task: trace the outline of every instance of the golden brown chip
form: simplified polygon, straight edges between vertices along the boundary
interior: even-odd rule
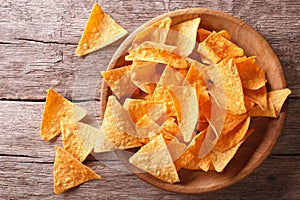
[[[60,124],[60,117],[65,117],[71,120],[71,119],[77,121],[81,120],[87,113],[87,111],[69,101],[55,91],[54,89],[50,88],[47,94],[46,101],[44,109],[42,122],[41,127],[41,131],[40,135],[44,140],[48,141],[59,135],[61,133]]]
[[[131,50],[127,56],[124,58],[128,61],[131,61],[135,59],[138,60],[150,62],[154,62],[164,64],[166,64],[175,68],[187,68],[189,67],[189,63],[186,58],[180,55],[179,52],[175,52],[176,48],[176,47],[168,45],[166,45],[150,42],[145,42],[135,49]]]
[[[265,86],[266,81],[265,77],[265,73],[263,69],[259,67],[255,60],[255,58],[253,55],[252,57],[239,59],[236,60],[236,66],[238,70],[238,72],[242,82],[242,86],[245,88],[252,90],[257,90],[262,87]]]
[[[267,93],[266,86],[264,86],[257,90],[252,90],[244,88],[243,89],[244,94],[248,99],[252,101],[260,107],[260,109],[265,110],[267,107]]]
[[[171,26],[171,30],[169,32],[167,42],[169,44],[177,47],[177,51],[180,52],[180,55],[187,56],[192,53],[193,50],[196,42],[197,32],[198,27],[200,22],[200,18],[196,18]]]
[[[175,167],[170,153],[162,135],[158,135],[148,143],[142,147],[139,151],[132,156],[129,160],[130,163],[159,179],[167,182],[172,184],[176,182],[180,181]]]
[[[130,68],[133,66],[129,65],[127,66],[126,66],[107,71],[105,71],[101,72],[102,75],[105,81],[108,85],[114,94],[119,98],[120,98],[127,95],[131,96],[137,88],[133,83],[131,80]]]
[[[82,140],[78,132],[78,127],[73,119],[64,118],[60,118],[60,122],[62,133],[62,139],[64,147],[64,149],[74,156],[77,159],[81,162],[83,162],[90,153],[92,150],[94,146],[94,144],[93,144],[89,146]]]
[[[201,28],[200,27],[197,31],[198,35],[198,42],[202,42],[208,37],[211,32],[205,29]]]
[[[221,152],[224,152],[230,149],[235,146],[240,142],[242,141],[242,140],[245,136],[249,127],[250,121],[250,117],[247,117],[246,120],[241,123],[229,132],[222,132],[218,139],[216,146]]]
[[[104,47],[112,43],[126,35],[127,31],[123,28],[114,20],[109,15],[105,13],[96,2],[93,7],[89,18],[83,33],[76,50],[76,55],[81,56],[85,55],[92,52]]]
[[[232,57],[240,57],[244,55],[244,50],[239,47],[229,40],[224,37],[220,34],[215,32],[212,32],[204,41],[199,44],[198,51],[203,57],[202,60],[211,64],[214,63],[218,63],[225,58],[229,56]]]
[[[84,165],[69,153],[63,149],[57,146],[55,146],[56,154],[53,173],[54,177],[54,190],[55,194],[60,194],[66,190],[81,184],[95,178],[100,179],[102,179],[102,177],[98,175],[86,166]]]
[[[272,91],[267,93],[267,108],[264,110],[263,110],[258,106],[252,107],[254,108],[250,110],[249,113],[250,116],[264,116],[269,117],[278,118],[281,111],[281,109],[287,97],[291,94],[291,90],[287,89],[289,88],[284,88],[286,89],[276,90]]]
[[[211,81],[214,83],[215,87],[216,87],[222,91],[214,94],[215,96],[219,95],[223,95],[222,92],[223,91],[225,92],[225,96],[226,108],[227,111],[233,114],[242,114],[246,112],[246,110],[244,102],[244,97],[242,85],[234,60],[234,59],[228,57],[224,59],[219,63],[215,65],[216,70],[209,71]],[[224,96],[220,96],[216,98],[222,100],[223,100]],[[219,76],[221,76],[221,82],[219,77]]]
[[[132,45],[130,49],[131,50],[137,47],[141,44],[146,41],[150,41],[158,43],[164,44],[167,38],[167,35],[169,31],[172,21],[173,20],[169,17],[167,17],[157,22],[146,28],[137,34],[135,38],[132,43]]]
[[[114,104],[119,104],[114,96],[109,96],[104,116],[103,122],[101,128],[101,130],[104,136],[110,140],[114,145],[120,149],[125,149],[137,147],[144,143],[148,143],[148,138],[140,138],[136,136],[130,135],[132,133],[127,133],[122,131],[118,125],[117,119],[115,117],[116,112],[120,112],[119,110],[115,110],[114,108]],[[126,120],[121,121],[123,120],[120,119],[119,123],[123,123],[124,121],[126,124]]]
[[[217,33],[220,35],[221,35],[225,38],[229,40],[231,40],[231,37],[229,33],[225,30],[222,30]]]

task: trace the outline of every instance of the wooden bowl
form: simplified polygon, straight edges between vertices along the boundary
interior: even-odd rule
[[[254,133],[242,144],[237,153],[227,166],[223,173],[185,170],[183,169],[179,171],[181,182],[172,185],[159,180],[152,176],[146,173],[140,173],[128,162],[128,158],[132,153],[124,151],[118,151],[117,154],[124,164],[140,178],[145,181],[157,187],[167,190],[180,193],[201,193],[208,192],[223,188],[239,181],[248,175],[261,164],[268,155],[274,146],[282,130],[285,119],[287,106],[285,105],[278,119],[265,118],[259,117],[252,119],[251,126],[255,128]],[[281,89],[286,87],[286,83],[283,70],[279,61],[276,55],[271,47],[265,39],[249,25],[243,21],[232,16],[221,12],[202,8],[190,8],[167,13],[152,19],[143,25],[129,36],[120,46],[112,59],[112,61],[108,68],[108,70],[125,65],[124,56],[121,56],[130,45],[137,32],[146,27],[168,16],[173,19],[173,25],[196,17],[201,17],[201,21],[200,26],[206,29],[218,31],[224,29],[228,31],[232,37],[232,41],[245,50],[246,56],[256,56],[257,62],[266,72],[268,81],[266,86],[270,90]],[[107,99],[111,92],[107,85],[103,82],[101,94],[102,117],[106,106]]]

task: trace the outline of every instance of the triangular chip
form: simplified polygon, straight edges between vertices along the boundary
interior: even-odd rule
[[[212,32],[204,41],[199,44],[198,51],[200,53],[202,60],[211,64],[214,63],[218,63],[225,58],[229,56],[234,57],[240,57],[244,55],[244,50],[239,47],[229,40],[224,37],[220,34],[215,32]]]
[[[92,150],[94,146],[94,144],[89,145],[82,140],[79,134],[78,127],[73,119],[61,118],[60,117],[60,121],[62,133],[62,139],[64,147],[64,149],[74,156],[77,159],[81,162],[83,162],[88,155],[89,155]]]
[[[53,173],[54,177],[54,190],[55,194],[60,194],[66,190],[81,184],[95,178],[100,179],[102,179],[102,177],[98,175],[86,166],[84,165],[69,153],[63,149],[57,146],[55,146],[56,154]]]
[[[255,60],[255,57],[251,56],[253,57],[238,59],[236,61],[236,65],[239,75],[241,79],[242,85],[243,87],[252,90],[256,90],[265,86],[266,81],[265,74],[264,70],[258,66],[258,65]]]
[[[126,96],[131,96],[137,88],[131,80],[131,75],[130,73],[131,65],[127,65],[129,66],[126,66],[114,69],[107,71],[102,71],[101,73],[105,81],[108,85],[114,94],[119,98]]]
[[[169,32],[167,42],[169,44],[177,47],[177,51],[180,52],[181,55],[186,56],[187,56],[192,53],[196,43],[197,31],[200,22],[200,18],[194,18],[196,19],[189,20],[172,26],[170,31]]]
[[[281,109],[287,97],[291,94],[291,90],[288,89],[288,88],[284,88],[286,89],[276,90],[272,91],[267,93],[267,108],[264,110],[262,110],[259,106],[255,106],[249,111],[249,115],[252,116],[264,116],[269,117],[278,118],[281,111]]]
[[[130,61],[135,60],[133,59],[150,62],[155,62],[163,64],[166,64],[175,68],[187,68],[189,67],[189,63],[186,58],[181,55],[180,56],[180,52],[176,52],[176,48],[175,46],[165,45],[157,43],[151,42],[145,42],[135,49],[131,50],[127,56],[126,55],[125,60]]]
[[[98,3],[95,3],[93,7],[89,18],[83,33],[76,50],[76,55],[81,56],[85,55],[92,52],[104,47],[116,41],[126,35],[127,31],[118,24],[118,23],[102,10]]]
[[[210,31],[202,28],[200,28],[197,30],[198,42],[202,42],[212,33]]]
[[[250,100],[251,100],[260,107],[261,110],[265,110],[267,107],[267,93],[266,86],[264,86],[257,90],[252,90],[245,88],[243,88],[244,95]]]
[[[246,112],[246,110],[244,102],[244,97],[242,85],[234,60],[229,57],[228,57],[224,59],[219,63],[215,65],[217,72],[213,70],[214,71],[209,71],[210,78],[214,85],[220,89],[220,90],[225,91],[225,95],[226,109],[233,114],[241,114]],[[215,95],[222,95],[221,91],[220,93],[215,93]],[[221,81],[220,83],[219,76],[221,77]],[[221,96],[219,99],[225,98]]]
[[[87,113],[88,112],[84,109],[74,104],[66,99],[55,91],[54,89],[50,88],[48,91],[44,108],[43,117],[41,127],[41,131],[40,135],[44,140],[48,141],[59,135],[61,133],[60,124],[60,117],[65,117],[71,120],[71,119],[77,121],[81,120]]]
[[[117,122],[116,115],[117,114],[121,111],[115,107],[119,108],[119,103],[115,97],[113,96],[109,96],[104,116],[103,122],[101,128],[101,130],[104,136],[110,140],[115,146],[121,149],[125,149],[132,148],[140,146],[143,144],[148,142],[148,138],[140,138],[136,136],[132,135],[129,135],[133,133],[127,133],[121,130],[120,127],[121,126],[125,123],[126,126],[126,120],[128,121],[127,117],[125,120],[119,119],[121,121]],[[133,126],[135,132],[135,125],[134,127]],[[127,125],[131,125],[133,124],[129,124]]]
[[[129,162],[139,168],[149,173],[155,177],[159,179],[167,182],[172,184],[176,182],[180,181],[175,167],[171,156],[166,144],[162,135],[158,135],[148,143],[145,145],[136,153],[129,159]]]
[[[168,32],[170,28],[172,21],[173,20],[169,17],[167,17],[163,19],[140,31],[136,36],[132,43],[132,45],[130,49],[131,50],[137,47],[141,44],[146,41],[149,41],[164,44],[166,40]]]

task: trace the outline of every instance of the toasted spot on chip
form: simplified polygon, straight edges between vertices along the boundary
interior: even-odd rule
[[[263,111],[259,106],[255,106],[249,111],[249,115],[252,116],[264,116],[269,117],[278,118],[281,111],[281,109],[284,103],[288,96],[289,95],[291,94],[291,90],[290,90],[287,88],[284,89],[276,90],[268,92],[267,95],[267,106],[265,110]]]
[[[225,58],[229,56],[232,57],[240,57],[244,55],[244,50],[239,47],[229,40],[224,37],[220,34],[215,32],[212,32],[204,41],[199,44],[198,48],[198,52],[205,58],[206,62],[211,63],[218,63]]]
[[[114,94],[119,98],[123,97],[127,95],[131,96],[137,88],[133,83],[131,80],[131,77],[130,70],[132,66],[133,65],[130,65],[126,66],[107,71],[105,71],[101,72],[102,75],[105,81],[108,85]]]
[[[211,32],[208,30],[201,28],[200,27],[197,31],[198,35],[198,42],[202,42],[208,37]]]
[[[227,110],[233,114],[241,114],[246,112],[246,110],[244,102],[244,95],[241,80],[238,73],[235,63],[233,59],[229,57],[228,57],[224,59],[219,63],[214,66],[217,70],[217,74],[214,70],[210,75],[210,77],[212,81],[216,87],[220,87],[220,90],[224,90],[225,91],[225,95],[226,109]],[[218,83],[220,82],[218,79],[220,75],[222,83]],[[222,93],[217,94],[215,95],[222,95]]]
[[[75,121],[71,119],[64,118],[60,118],[60,122],[62,133],[62,139],[64,147],[64,149],[74,156],[77,159],[81,162],[83,162],[90,153],[94,147],[94,143],[89,145],[82,140],[79,134],[78,127],[75,123]]]
[[[146,138],[140,138],[129,133],[125,132],[120,129],[120,126],[126,126],[126,122],[129,120],[125,117],[123,121],[121,116],[120,119],[116,119],[116,113],[114,112],[120,112],[120,110],[114,108],[119,107],[114,105],[116,104],[120,104],[114,96],[109,96],[104,115],[103,124],[102,122],[101,130],[104,136],[110,140],[114,145],[120,149],[126,149],[141,146],[142,143],[147,143],[148,139]],[[132,127],[135,132],[135,127],[136,126]]]
[[[239,59],[236,60],[236,66],[238,70],[238,72],[242,82],[242,86],[245,88],[253,90],[256,90],[264,86],[265,86],[266,81],[265,77],[265,73],[263,69],[259,67],[255,60],[255,58],[253,55],[252,57]]]
[[[155,62],[169,65],[175,68],[185,68],[189,67],[189,65],[188,61],[184,57],[180,55],[180,52],[174,52],[176,49],[176,47],[168,45],[166,45],[150,42],[145,42],[135,49],[131,50],[127,56],[124,58],[129,61],[136,59],[138,60],[151,62]]]
[[[48,141],[59,135],[61,133],[60,124],[60,117],[65,117],[71,120],[72,119],[76,121],[80,120],[87,114],[86,110],[74,104],[66,99],[55,91],[54,89],[50,88],[48,91],[45,104],[44,109],[41,127],[41,132],[40,134],[42,138],[46,141]]]
[[[157,22],[146,28],[137,34],[135,38],[132,43],[132,45],[130,49],[133,49],[137,47],[141,44],[146,41],[150,41],[164,44],[167,38],[167,35],[171,25],[172,21],[173,20],[169,17],[167,17]]]
[[[92,179],[102,179],[102,177],[98,175],[89,168],[88,167],[84,165],[74,157],[68,152],[61,148],[57,146],[55,146],[56,154],[55,158],[53,174],[54,176],[54,193],[56,194],[60,194],[66,190],[81,184],[88,181]]]
[[[105,13],[96,2],[93,7],[89,18],[83,33],[76,50],[76,55],[81,56],[85,55],[92,52],[104,47],[116,41],[126,35],[128,32],[123,28],[113,19],[109,15]]]
[[[196,43],[197,31],[200,22],[200,18],[196,18],[171,26],[171,30],[170,30],[168,35],[167,42],[169,44],[177,47],[177,51],[180,52],[181,55],[186,56],[187,56],[192,53]]]
[[[171,155],[169,151],[162,135],[158,135],[145,145],[136,153],[129,159],[130,163],[159,179],[172,184],[176,182],[180,181],[174,164]]]

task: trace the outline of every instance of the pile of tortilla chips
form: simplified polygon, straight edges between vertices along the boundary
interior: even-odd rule
[[[138,148],[135,154],[128,160],[131,164],[161,180],[172,184],[180,181],[177,171],[184,169],[222,172],[246,139],[254,130],[251,126],[251,117],[260,116],[277,118],[287,97],[292,92],[288,89],[267,91],[265,71],[258,65],[254,56],[247,57],[243,49],[234,44],[229,33],[225,30],[217,32],[203,29],[200,24],[201,18],[196,18],[173,25],[171,18],[167,17],[159,21],[137,34],[126,54],[125,60],[132,64],[102,72],[104,79],[114,94],[109,96],[101,129],[102,133],[119,149]]]
[[[53,173],[54,177],[54,192],[58,194],[92,179],[102,178],[82,163],[91,152],[99,153],[119,149],[125,150],[135,148],[135,152],[129,159],[130,163],[140,169],[141,173],[146,172],[163,181],[171,184],[181,181],[177,171],[184,169],[222,172],[246,139],[254,130],[251,126],[251,117],[260,116],[277,118],[287,97],[292,92],[288,89],[267,91],[265,71],[258,65],[254,56],[247,57],[243,49],[232,42],[230,34],[225,30],[217,32],[203,29],[200,23],[201,19],[197,18],[182,22],[178,24],[173,24],[172,19],[168,17],[159,21],[137,34],[126,54],[125,59],[129,65],[102,72],[105,81],[113,92],[108,98],[101,130],[80,122],[87,114],[86,110],[70,102],[51,88],[48,91],[41,128],[41,136],[45,141],[54,140],[61,132],[64,149],[55,145],[56,154]],[[120,26],[95,3],[86,27],[76,51],[76,55],[84,55],[105,46],[128,33]]]

